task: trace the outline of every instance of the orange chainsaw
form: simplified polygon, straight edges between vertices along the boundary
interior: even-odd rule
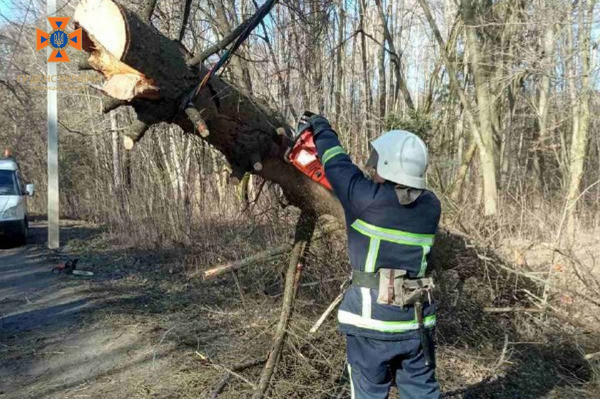
[[[285,154],[285,158],[295,167],[314,181],[320,184],[329,190],[332,190],[331,186],[325,175],[324,168],[318,157],[317,149],[314,142],[313,133],[308,119],[315,114],[309,111],[305,111],[299,119],[296,130],[291,140],[291,145]]]

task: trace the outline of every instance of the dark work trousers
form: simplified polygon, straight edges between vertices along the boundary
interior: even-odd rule
[[[347,335],[347,349],[348,365],[351,383],[351,399],[388,399],[394,375],[399,390],[401,399],[440,399],[440,388],[435,376],[435,366],[425,366],[425,361],[418,334],[414,334],[408,339],[393,341],[387,341],[358,336]]]

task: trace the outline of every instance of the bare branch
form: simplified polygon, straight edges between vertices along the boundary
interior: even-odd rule
[[[266,12],[268,13],[277,1],[271,2],[268,1],[260,7],[252,16],[248,18],[239,25],[231,32],[220,41],[204,50],[201,54],[192,58],[187,64],[191,67],[202,63],[212,55],[222,50],[234,41],[246,28],[255,17],[257,15]]]
[[[183,15],[182,22],[178,36],[178,40],[180,43],[183,39],[191,11],[192,0],[186,0],[185,2],[184,11]]]

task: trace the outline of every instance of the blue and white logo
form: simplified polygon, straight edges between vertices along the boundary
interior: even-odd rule
[[[62,49],[68,46],[69,44],[69,39],[68,35],[62,30],[61,29],[57,30],[53,30],[50,35],[50,44],[53,49],[58,50]]]

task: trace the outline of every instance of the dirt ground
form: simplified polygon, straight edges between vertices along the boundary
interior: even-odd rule
[[[159,345],[160,336],[148,325],[140,325],[133,320],[128,324],[115,325],[95,318],[93,314],[106,305],[111,296],[95,296],[91,286],[102,284],[104,277],[88,279],[79,277],[53,274],[50,270],[63,256],[44,249],[45,225],[36,222],[31,228],[32,236],[27,247],[0,249],[0,398],[73,398],[100,397],[121,398],[138,396],[134,390],[143,388],[145,378],[161,379],[163,364],[169,359],[172,348],[168,345]],[[73,237],[81,238],[95,232],[84,224],[71,222],[62,228],[63,240],[69,241]]]
[[[137,249],[106,233],[101,227],[81,222],[65,221],[61,231],[64,248],[57,254],[44,248],[45,228],[42,222],[33,223],[31,241],[26,247],[0,249],[0,399],[11,398],[208,398],[227,368],[246,361],[263,358],[269,349],[280,306],[284,261],[278,260],[206,283],[192,277],[200,269],[223,262],[229,248],[238,248],[238,258],[265,248],[258,228],[244,231],[238,226],[218,229],[197,249]],[[465,254],[470,251],[461,245],[443,250],[446,264],[456,252],[455,266],[439,275],[441,301],[438,334],[438,375],[447,398],[598,398],[597,371],[582,356],[599,350],[597,334],[580,333],[551,318],[534,314],[487,314],[482,307],[511,305],[518,291],[496,290],[493,304],[480,285],[483,278],[507,288],[516,283],[513,277],[493,273],[493,266],[470,263]],[[339,290],[336,272],[321,276],[322,268],[312,269],[309,263],[289,330],[289,338],[269,398],[350,398],[348,384],[343,375],[344,359],[343,337],[338,334],[332,317],[316,336],[310,337],[307,331]],[[231,378],[219,399],[249,398],[261,366],[244,371]],[[69,258],[80,258],[78,268],[96,273],[90,278],[50,273],[51,267]],[[311,255],[330,265],[336,260],[324,260],[317,247]]]

